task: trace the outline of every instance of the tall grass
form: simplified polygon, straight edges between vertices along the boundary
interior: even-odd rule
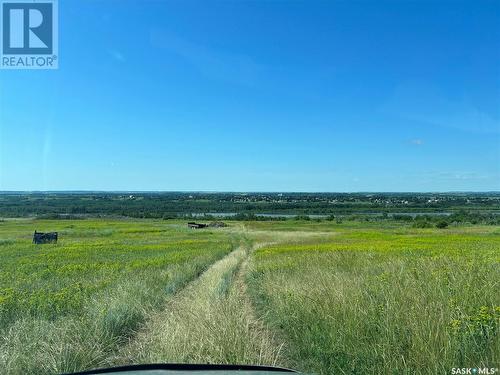
[[[500,296],[497,291],[500,278],[500,228],[491,226],[452,227],[444,230],[407,228],[404,224],[380,223],[251,222],[220,230],[190,231],[178,222],[146,220],[81,220],[75,221],[17,220],[0,223],[0,374],[46,374],[74,371],[114,364],[154,362],[177,362],[278,364],[320,374],[345,373],[377,373],[411,374],[448,373],[452,367],[494,367],[500,361]],[[33,230],[59,230],[60,244],[39,246],[30,243]],[[249,238],[257,244],[254,253]]]
[[[264,364],[269,365],[283,364],[280,353],[281,345],[276,343],[270,333],[254,315],[244,289],[243,276],[248,251],[242,247],[215,264],[205,273],[177,295],[167,306],[165,310],[154,315],[135,340],[121,351],[121,357],[117,358],[116,363],[184,362],[191,363]]]
[[[139,328],[148,314],[161,308],[170,296],[199,275],[212,263],[229,252],[233,246],[231,237],[225,232],[193,232],[178,224],[166,224],[160,221],[117,221],[83,220],[78,222],[52,221],[26,221],[4,222],[0,224],[0,236],[11,239],[0,247],[1,262],[0,267],[0,374],[49,374],[81,370],[105,365]],[[31,234],[34,229],[46,229],[60,231],[60,242],[56,245],[31,245]]]
[[[288,356],[294,360],[297,368],[322,374],[347,373],[437,374],[450,372],[452,367],[494,367],[500,361],[500,297],[498,293],[500,242],[497,228],[460,228],[449,231],[381,228],[360,230],[339,227],[343,232],[327,243],[280,244],[261,249],[256,255],[249,279],[253,296],[261,312],[266,315],[268,323],[290,342]]]

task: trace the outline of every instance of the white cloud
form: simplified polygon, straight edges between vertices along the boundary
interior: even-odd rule
[[[484,180],[491,179],[495,177],[494,175],[483,174],[475,172],[465,171],[445,171],[443,172],[432,172],[427,175],[428,178],[442,180],[464,180],[462,181],[471,180]]]
[[[469,101],[464,98],[458,100],[449,98],[433,85],[418,83],[407,82],[396,88],[392,96],[381,109],[383,112],[395,115],[408,120],[417,121],[438,126],[453,128],[468,132],[494,134],[500,134],[500,120],[494,117],[500,116],[500,112],[494,115],[481,111],[477,108]]]
[[[108,54],[115,60],[119,62],[125,62],[125,57],[120,51],[116,50],[107,50]]]
[[[209,78],[250,86],[255,84],[264,67],[256,62],[248,56],[232,54],[226,52],[218,51],[182,38],[176,35],[157,29],[153,29],[150,33],[150,42],[153,47],[167,50],[179,56],[197,69],[200,73]]]

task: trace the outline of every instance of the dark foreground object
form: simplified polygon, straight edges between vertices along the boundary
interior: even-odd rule
[[[92,370],[70,374],[66,375],[81,375],[104,374],[113,374],[124,375],[128,374],[139,375],[178,375],[195,374],[202,375],[202,374],[215,375],[273,375],[281,373],[296,373],[295,371],[283,368],[260,366],[236,365],[225,365],[169,364],[148,364],[146,365],[136,365]]]
[[[38,244],[57,243],[58,237],[58,232],[47,232],[49,233],[38,232],[35,230],[33,237],[33,244]]]

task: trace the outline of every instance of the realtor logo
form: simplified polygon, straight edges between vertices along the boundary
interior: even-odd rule
[[[0,67],[4,69],[56,69],[58,65],[58,43],[57,4],[56,0],[21,1],[17,0],[0,0],[1,44]]]

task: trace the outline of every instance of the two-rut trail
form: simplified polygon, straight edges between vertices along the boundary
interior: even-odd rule
[[[241,245],[226,256],[212,265],[200,276],[173,297],[162,311],[153,314],[147,322],[128,344],[121,348],[118,354],[113,360],[114,364],[166,362],[204,363],[226,363],[280,365],[286,364],[281,352],[283,346],[265,326],[261,320],[257,319],[246,291],[245,277],[248,266],[248,259],[251,253],[256,247],[243,240]]]

